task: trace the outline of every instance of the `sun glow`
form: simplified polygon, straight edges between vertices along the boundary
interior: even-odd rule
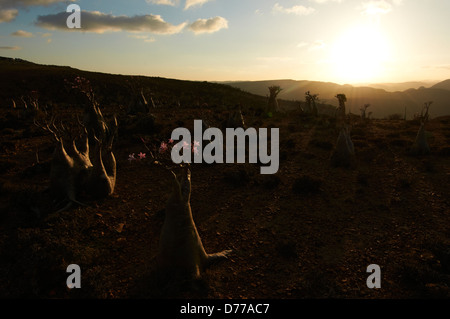
[[[331,60],[335,70],[335,77],[341,81],[349,83],[357,83],[374,81],[383,75],[384,68],[390,54],[388,44],[386,39],[378,28],[369,26],[360,26],[348,30],[339,37],[335,43],[331,53],[332,55]]]

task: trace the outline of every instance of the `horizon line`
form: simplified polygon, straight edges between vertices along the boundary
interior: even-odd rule
[[[118,73],[88,69],[81,69],[73,66],[60,64],[49,64],[36,62],[16,57],[0,56],[0,58],[9,59],[15,59],[20,60],[31,63],[45,66],[49,66],[66,67],[84,72],[99,73],[110,75],[127,76],[137,76],[155,78],[160,78],[183,81],[198,82],[224,83],[249,82],[259,82],[282,81],[308,82],[331,83],[344,86],[346,85],[356,86],[388,84],[393,85],[400,84],[413,83],[415,82],[420,83],[424,83],[433,85],[450,79],[450,78],[435,80],[428,79],[416,80],[407,80],[395,82],[395,81],[367,82],[344,83],[344,82],[325,80],[314,80],[298,79],[286,78],[270,79],[236,80],[198,80],[178,78],[163,76],[159,75],[141,74],[132,74]]]

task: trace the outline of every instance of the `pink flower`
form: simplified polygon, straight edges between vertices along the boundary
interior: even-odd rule
[[[200,143],[199,142],[194,140],[194,147],[199,147],[200,145]]]
[[[138,155],[141,161],[142,160],[146,158],[146,154],[141,152],[138,154]]]
[[[190,146],[185,140],[183,143],[183,148],[185,149],[189,149],[190,147]]]
[[[198,155],[199,154],[198,147],[193,147],[193,151],[195,155]]]
[[[162,142],[160,148],[160,153],[164,153],[168,148],[168,145],[164,142]]]
[[[169,144],[173,144],[174,142],[173,138],[172,140],[171,138],[169,141]]]
[[[128,160],[129,161],[131,162],[132,161],[136,160],[135,155],[135,153],[131,154],[130,153]]]

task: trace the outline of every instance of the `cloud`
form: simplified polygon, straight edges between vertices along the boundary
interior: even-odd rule
[[[192,7],[197,6],[202,6],[206,3],[212,0],[186,0],[185,6],[184,10],[187,10]]]
[[[16,9],[2,9],[4,10],[0,10],[0,23],[7,22],[9,22],[13,20],[17,17],[18,14],[18,10]],[[1,5],[0,7],[1,9]]]
[[[152,37],[150,37],[147,35],[129,35],[130,38],[138,39],[148,43],[152,43],[156,41],[156,39]]]
[[[329,2],[336,2],[340,3],[344,1],[345,0],[309,0],[310,2],[314,2],[319,4],[323,4]]]
[[[293,14],[301,16],[312,14],[315,10],[314,8],[302,6],[303,5],[297,5],[290,8],[285,8],[278,3],[276,3],[273,8],[273,12],[276,12],[289,14]]]
[[[218,16],[213,18],[207,19],[199,19],[190,25],[189,24],[189,29],[195,33],[196,34],[209,33],[213,33],[225,28],[225,29],[228,28],[228,22],[225,18]]]
[[[179,1],[180,0],[146,0],[146,2],[150,4],[163,5],[174,6],[178,5]]]
[[[324,41],[320,40],[317,40],[311,43],[307,42],[302,42],[297,45],[298,48],[305,48],[309,51],[321,50],[322,49],[326,47],[326,43]]]
[[[71,14],[64,12],[56,14],[38,16],[36,23],[34,24],[40,27],[51,30],[74,31],[74,30],[84,32],[103,33],[109,31],[149,32],[159,34],[175,34],[180,32],[186,26],[186,22],[179,25],[173,25],[163,20],[160,15],[138,15],[130,17],[128,16],[116,16],[95,11],[81,11],[81,29],[68,29],[66,23],[67,17]]]
[[[33,34],[29,32],[23,30],[19,30],[17,31],[16,31],[11,34],[12,36],[23,37],[33,37]]]
[[[48,6],[53,4],[60,3],[74,2],[77,0],[0,0],[0,23],[13,21],[17,17],[18,13],[18,8],[23,8],[31,6]]]
[[[10,47],[12,46],[0,46],[0,50],[19,50],[22,48],[17,46]]]
[[[39,6],[48,6],[57,3],[74,2],[77,0],[67,0],[69,1],[63,0],[0,0],[0,8],[13,8],[18,7]]]
[[[390,1],[384,0],[372,0],[374,1],[369,1],[362,4],[361,9],[362,14],[372,16],[386,14],[392,11],[394,7],[394,6],[398,6],[402,4],[403,0],[394,0]]]

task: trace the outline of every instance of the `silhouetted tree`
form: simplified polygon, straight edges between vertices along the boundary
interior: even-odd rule
[[[371,107],[370,106],[370,104],[366,104],[360,109],[361,113],[361,117],[364,122],[367,118],[366,113],[367,108]]]
[[[335,97],[339,100],[339,106],[336,110],[336,116],[337,124],[343,125],[345,124],[346,116],[346,108],[345,104],[347,101],[346,95],[344,94],[339,94]]]
[[[316,104],[317,99],[318,101],[318,94],[311,94],[309,90],[308,92],[305,93],[305,99],[308,110],[313,116],[318,116],[318,110]]]
[[[282,90],[283,89],[279,86],[270,86],[272,87],[268,87],[270,95],[269,96],[268,108],[268,112],[274,113],[277,112],[279,107],[277,97]]]

